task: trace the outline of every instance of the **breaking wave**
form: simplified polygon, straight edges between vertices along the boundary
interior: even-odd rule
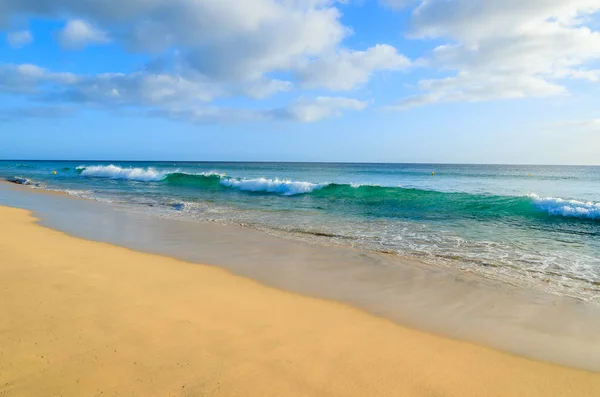
[[[153,168],[124,168],[113,165],[108,165],[106,166],[99,166],[77,167],[77,171],[83,176],[127,180],[146,182],[157,181],[163,180],[168,174],[165,172],[159,171]]]
[[[245,191],[274,193],[282,195],[293,195],[310,193],[317,189],[321,189],[329,184],[320,184],[308,182],[296,181],[274,178],[276,179],[257,178],[255,179],[222,179],[220,182],[221,185],[239,189]]]
[[[549,197],[544,198],[535,194],[531,194],[527,196],[533,200],[534,204],[539,208],[545,211],[550,215],[591,219],[595,220],[600,218],[600,202],[586,202],[575,200],[566,200],[561,198]]]
[[[321,183],[274,178],[234,178],[218,172],[188,173],[177,171],[168,172],[153,168],[125,168],[114,165],[98,165],[100,166],[77,167],[77,171],[81,176],[145,182],[164,183],[192,189],[235,190],[239,191],[287,196],[307,195],[316,200],[320,199],[337,200],[345,206],[362,206],[366,210],[377,207],[381,215],[409,214],[412,209],[429,209],[441,217],[450,213],[468,216],[545,216],[582,219],[595,221],[600,219],[600,202],[588,202],[552,197],[541,197],[533,193],[522,197],[443,192],[399,187],[389,187],[376,185]]]

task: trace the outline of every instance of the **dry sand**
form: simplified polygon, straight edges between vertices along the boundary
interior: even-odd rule
[[[341,304],[305,297],[267,287],[218,268],[187,263],[159,256],[139,253],[106,244],[78,239],[37,225],[27,211],[0,206],[0,396],[311,396],[600,396],[600,374],[570,369],[529,360],[471,344],[443,338],[403,327]]]

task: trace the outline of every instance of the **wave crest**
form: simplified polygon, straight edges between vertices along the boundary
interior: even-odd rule
[[[187,183],[191,185],[204,186],[218,183],[219,185],[244,191],[273,193],[286,196],[309,193],[328,185],[327,183],[322,184],[309,182],[295,181],[277,178],[273,179],[261,178],[250,179],[238,178],[230,178],[224,173],[214,171],[197,173],[187,173],[177,170],[168,172],[150,168],[126,168],[110,164],[112,165],[80,166],[76,169],[82,176],[148,182],[166,181],[172,183]]]
[[[192,188],[211,189],[228,188],[251,192],[261,192],[287,196],[315,193],[320,198],[331,196],[361,202],[371,202],[385,198],[390,202],[395,202],[394,208],[408,208],[415,204],[421,205],[434,203],[442,199],[450,202],[455,208],[462,208],[466,211],[476,209],[480,212],[492,212],[502,207],[506,211],[529,214],[541,211],[548,215],[591,220],[600,220],[600,202],[570,200],[554,197],[541,197],[533,193],[525,197],[507,197],[474,195],[465,193],[448,193],[408,188],[358,184],[319,183],[275,178],[233,178],[215,171],[196,173],[189,173],[178,170],[160,170],[152,168],[127,168],[112,165],[81,166],[76,169],[82,176],[149,182],[160,182],[187,186]]]
[[[323,184],[311,183],[312,182],[293,181],[286,179],[277,179],[255,178],[257,179],[221,179],[221,185],[230,187],[245,191],[274,193],[282,195],[290,195],[305,194],[324,187],[328,185],[327,183]]]
[[[145,182],[158,181],[165,179],[168,173],[157,170],[153,168],[125,168],[111,164],[106,166],[97,166],[77,167],[77,169],[81,175],[91,177],[97,177],[113,179],[129,180]]]
[[[576,200],[568,200],[552,197],[541,197],[535,194],[529,194],[528,197],[531,198],[536,206],[551,215],[589,219],[595,220],[600,219],[600,203],[578,201]]]

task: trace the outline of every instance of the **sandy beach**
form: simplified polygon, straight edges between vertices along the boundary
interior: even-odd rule
[[[544,396],[600,396],[600,374],[533,361],[472,344],[444,338],[400,326],[345,305],[298,295],[268,287],[218,268],[184,262],[164,257],[136,252],[102,243],[83,240],[37,225],[34,218],[25,210],[0,207],[0,396],[95,396],[99,395],[140,396]]]

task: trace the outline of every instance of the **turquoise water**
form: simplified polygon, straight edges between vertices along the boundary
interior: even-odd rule
[[[520,285],[525,285],[592,301],[600,301],[600,167],[403,164],[228,163],[54,162],[30,162],[0,161],[0,176],[4,179],[22,178],[33,187],[63,191],[71,195],[126,205],[134,210],[188,220],[239,224],[289,238],[349,246],[415,258],[437,266],[451,267]]]

